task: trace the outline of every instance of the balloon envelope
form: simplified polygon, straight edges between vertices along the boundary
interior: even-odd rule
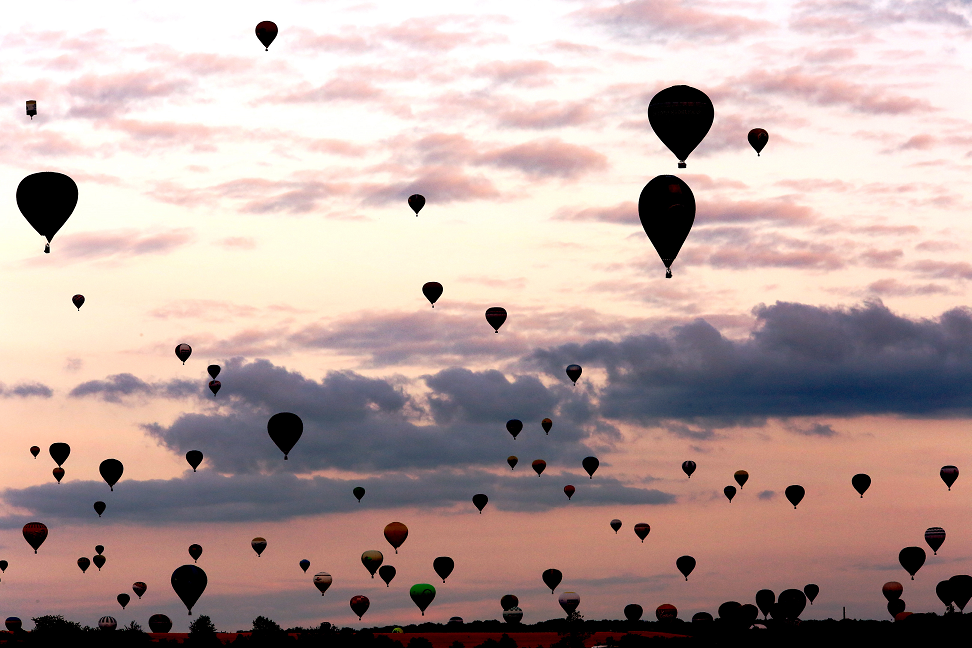
[[[696,565],[696,560],[691,556],[686,555],[679,557],[676,561],[676,568],[684,575],[686,582],[690,574],[694,569]]]
[[[507,311],[501,307],[492,307],[487,310],[485,316],[488,322],[494,329],[498,334],[498,330],[507,319]]]
[[[901,583],[894,581],[885,583],[882,587],[882,593],[888,601],[894,600],[900,598],[903,592],[903,587]]]
[[[422,291],[425,296],[430,302],[433,308],[435,303],[443,293],[443,286],[437,282],[427,282],[422,286]]]
[[[426,203],[425,197],[419,194],[412,194],[407,200],[408,205],[414,212],[416,216],[417,216]]]
[[[193,607],[206,588],[208,581],[206,573],[196,565],[184,565],[179,567],[172,573],[171,582],[173,589],[186,606],[190,615]]]
[[[539,459],[532,461],[532,467],[539,477],[544,470],[546,466],[546,461]]]
[[[213,380],[209,382],[209,388],[213,394],[215,396],[221,388],[221,382],[217,380]]]
[[[723,491],[725,496],[726,496],[730,503],[738,491],[735,487],[731,486],[726,486]]]
[[[112,491],[114,486],[122,476],[124,468],[122,463],[115,459],[107,459],[102,461],[99,467],[99,472]]]
[[[794,619],[798,618],[805,608],[807,600],[806,596],[803,591],[796,589],[788,589],[781,592],[778,600],[778,604],[781,608],[783,618],[788,619]]]
[[[924,536],[926,543],[933,549],[933,553],[937,556],[937,549],[941,547],[946,538],[946,533],[944,529],[940,527],[931,527],[926,530]]]
[[[548,434],[552,427],[553,421],[549,418],[544,418],[541,422],[542,429]]]
[[[734,477],[735,481],[739,484],[740,489],[742,489],[748,480],[749,476],[748,472],[744,470],[739,470],[734,473]]]
[[[171,631],[172,625],[172,621],[165,614],[153,614],[148,621],[151,632],[156,633],[167,633]]]
[[[940,474],[941,478],[946,484],[949,490],[956,480],[959,475],[959,471],[957,467],[950,465],[942,467]]]
[[[954,601],[954,595],[951,580],[942,580],[936,586],[936,594],[938,597],[946,607],[950,606]]]
[[[674,176],[662,175],[654,178],[646,185],[640,195],[638,207],[640,220],[646,233],[667,270],[666,277],[671,277],[671,268],[694,223],[696,208],[694,195],[686,183]]]
[[[594,473],[597,469],[599,465],[599,461],[596,457],[588,456],[582,460],[582,465],[586,472],[588,473],[590,478],[592,479]]]
[[[313,582],[315,586],[323,595],[333,582],[332,576],[326,572],[319,572],[313,576]]]
[[[5,621],[5,626],[8,631],[15,633],[22,629],[22,621],[17,617],[8,617]]]
[[[637,523],[634,527],[634,531],[637,537],[639,537],[643,543],[645,539],[650,532],[650,528],[649,524],[645,523]]]
[[[580,598],[578,594],[574,592],[563,592],[558,599],[559,604],[568,615],[568,616],[576,610],[580,602]]]
[[[488,502],[488,497],[484,494],[477,494],[473,496],[472,500],[474,504],[481,514],[482,511]]]
[[[512,455],[507,458],[507,462],[510,466],[512,471],[515,467],[518,462],[518,458]]]
[[[410,588],[409,595],[413,601],[421,611],[424,617],[424,612],[434,599],[436,594],[435,588],[430,584],[415,584]]]
[[[755,598],[756,604],[765,617],[768,615],[773,605],[776,601],[775,593],[771,590],[767,589],[761,589],[756,594]]]
[[[512,594],[508,594],[501,597],[500,602],[501,606],[503,610],[508,610],[518,606],[518,597]]]
[[[611,529],[615,530],[616,534],[617,534],[622,525],[622,521],[618,519],[612,519],[610,523]]]
[[[657,607],[655,612],[657,620],[663,622],[676,620],[677,616],[677,609],[674,605],[668,604],[662,604]]]
[[[433,568],[444,584],[447,578],[452,572],[454,570],[455,564],[451,557],[437,557],[433,562]]]
[[[914,576],[924,563],[926,559],[926,552],[920,547],[906,547],[899,552],[899,562],[904,569],[911,575],[911,579],[914,580]]]
[[[98,555],[102,554],[104,550],[104,546],[99,544],[95,546],[95,550]]]
[[[906,602],[902,599],[895,599],[887,603],[887,609],[889,613],[892,617],[895,617],[899,614],[905,611],[906,607]]]
[[[267,52],[270,45],[276,37],[278,33],[277,25],[271,21],[263,21],[258,23],[255,29],[256,36],[265,47]]]
[[[186,453],[186,459],[189,464],[193,469],[194,473],[198,467],[203,459],[203,452],[196,450],[191,450]]]
[[[296,443],[301,437],[303,429],[303,424],[301,419],[298,415],[288,412],[281,412],[270,417],[267,425],[268,433],[271,439],[284,454],[284,459],[288,460],[288,455]]]
[[[197,561],[203,552],[203,548],[198,544],[193,544],[188,547],[188,552],[193,559]]]
[[[31,446],[30,451],[32,455],[36,458],[39,454],[41,449],[37,446]]]
[[[100,554],[93,557],[92,561],[98,569],[100,571],[102,567],[106,564],[106,557]]]
[[[42,523],[36,522],[32,522],[24,525],[22,532],[25,539],[34,550],[36,555],[38,549],[46,539],[48,535],[48,528]]]
[[[808,584],[803,588],[804,593],[811,604],[812,605],[815,599],[819,593],[819,586],[815,584]]]
[[[871,478],[866,474],[860,473],[862,474],[857,474],[852,477],[852,485],[862,498],[864,493],[867,491],[871,483]]]
[[[94,509],[100,518],[106,508],[105,502],[100,501],[96,501],[93,506]]]
[[[580,377],[582,373],[582,366],[575,364],[571,364],[566,367],[566,373],[569,379],[575,384]]]
[[[49,451],[52,458],[59,467],[66,461],[70,454],[70,446],[66,443],[55,443],[50,446]]]
[[[643,609],[641,605],[635,604],[630,604],[625,606],[623,612],[627,620],[633,622],[640,620],[643,615]]]
[[[964,608],[972,597],[972,576],[968,575],[957,575],[950,578],[949,581],[951,588],[951,592],[953,596],[953,601],[964,613]]]
[[[215,380],[218,376],[221,370],[220,366],[215,364],[207,366],[207,371],[211,378],[211,379]]]
[[[695,461],[684,461],[682,464],[682,469],[685,474],[690,478],[695,471],[697,467]]]
[[[53,475],[58,483],[60,483],[65,473],[64,468],[57,467],[53,469]]]
[[[77,294],[72,297],[72,302],[79,311],[81,307],[84,304],[85,300],[84,296],[80,294]]]
[[[365,596],[359,595],[351,598],[350,602],[350,606],[353,612],[358,615],[360,620],[364,613],[366,612],[370,605],[370,600]]]
[[[684,168],[687,157],[702,141],[711,127],[714,117],[714,109],[711,101],[705,93],[689,86],[677,85],[662,90],[653,97],[648,108],[649,121],[654,132],[670,151],[675,154],[679,161],[679,168]]]
[[[567,496],[569,500],[573,497],[572,496],[576,491],[575,487],[572,485],[566,485],[564,488],[564,492]]]
[[[359,503],[367,491],[362,487],[358,486],[358,487],[353,488],[352,493],[355,498],[356,498]]]
[[[408,528],[403,523],[397,522],[393,522],[385,526],[383,533],[386,539],[395,550],[397,555],[397,550],[404,542],[408,535]]]
[[[514,606],[512,608],[504,610],[502,614],[504,621],[511,624],[517,624],[521,622],[523,615],[523,611],[518,607]]]
[[[550,588],[552,594],[563,578],[562,573],[556,569],[547,569],[542,574],[542,579],[546,586]]]
[[[310,561],[306,559],[303,559],[299,561],[299,566],[305,574],[307,570],[310,566]]]
[[[18,207],[29,224],[50,243],[54,236],[66,222],[73,212],[78,202],[78,188],[75,182],[66,175],[54,172],[38,172],[25,177],[18,186],[16,196]]]
[[[78,559],[77,564],[84,574],[89,566],[90,566],[91,562],[87,557],[82,557]]]
[[[386,583],[386,587],[389,586],[391,581],[395,576],[397,572],[394,566],[388,565],[382,565],[378,571],[379,577]]]
[[[185,343],[179,343],[175,348],[175,353],[178,359],[182,361],[184,365],[186,361],[190,356],[192,351],[191,346]]]
[[[506,430],[513,436],[514,440],[523,429],[523,425],[521,421],[517,419],[512,419],[506,422]]]
[[[759,155],[768,142],[768,132],[760,128],[754,128],[748,134],[748,140],[750,144]]]
[[[251,540],[251,547],[257,554],[259,558],[267,546],[267,541],[262,537],[256,537]]]
[[[790,485],[785,490],[785,495],[788,500],[794,507],[795,510],[797,506],[805,496],[805,490],[802,486],[796,485]]]
[[[116,619],[110,616],[104,616],[99,619],[99,629],[106,631],[113,631],[117,628],[117,623]]]
[[[123,609],[124,609],[130,601],[130,596],[126,593],[122,593],[117,595],[116,599]]]
[[[373,578],[378,569],[381,565],[383,561],[383,555],[380,551],[374,550],[369,550],[364,552],[363,552],[360,559],[362,563]]]

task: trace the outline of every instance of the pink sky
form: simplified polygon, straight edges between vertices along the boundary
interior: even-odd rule
[[[73,2],[11,6],[0,35],[0,90],[5,128],[0,184],[8,197],[0,228],[3,364],[0,399],[8,442],[0,451],[0,556],[11,564],[1,579],[7,616],[59,613],[92,626],[105,613],[124,623],[164,611],[183,632],[189,619],[167,580],[199,542],[210,586],[194,609],[224,630],[242,629],[261,613],[286,626],[406,624],[423,619],[406,594],[412,583],[435,582],[432,559],[451,555],[458,566],[424,616],[429,620],[500,618],[499,596],[516,593],[529,623],[563,614],[539,574],[558,567],[587,619],[620,618],[624,604],[675,604],[682,619],[731,599],[749,603],[757,590],[821,585],[820,597],[803,618],[886,617],[880,586],[898,579],[910,611],[941,611],[934,584],[972,569],[966,475],[948,492],[937,473],[947,463],[965,470],[972,367],[968,199],[972,131],[965,111],[972,14],[960,3],[729,2],[321,2],[144,4],[118,0],[94,12]],[[699,205],[695,225],[668,279],[637,218],[637,195],[651,177],[672,172],[691,185]],[[705,91],[716,106],[713,128],[682,171],[648,126],[646,108],[655,91],[681,82]],[[13,201],[18,182],[29,173],[49,170],[70,174],[81,188],[79,205],[47,254]],[[266,420],[278,410],[301,414],[306,431],[286,464],[266,434]],[[911,582],[896,557],[932,526],[944,526],[949,538]],[[369,577],[358,557],[376,548],[399,570],[391,588]],[[54,485],[47,447],[58,440],[72,444],[63,484]],[[36,557],[20,536],[23,523],[45,521],[52,533]],[[113,493],[100,481],[96,466],[108,456],[123,460],[126,472]],[[397,557],[380,534],[393,519],[407,523],[411,534]],[[105,544],[108,565],[83,576],[74,561]],[[267,53],[252,32],[259,20],[275,20],[281,32]],[[113,598],[141,579],[149,592],[122,612]],[[721,494],[739,468],[752,477],[731,505]],[[510,318],[496,336],[482,314],[489,306],[505,306]],[[347,602],[356,593],[371,597],[371,608],[360,624]],[[761,158],[745,142],[755,126],[771,134]],[[335,585],[322,598],[310,581],[317,570],[332,573]],[[433,311],[419,289],[429,280],[446,288]],[[206,390],[209,363],[223,365],[218,398]],[[673,563],[685,553],[699,564],[686,584]],[[807,489],[795,512],[781,494],[793,482]],[[863,501],[849,483],[859,471],[874,479]],[[194,475],[182,457],[192,447],[207,455]],[[417,191],[429,200],[417,219],[404,202]],[[589,453],[602,462],[592,481],[579,466]],[[585,367],[575,388],[562,373],[574,361]],[[515,442],[503,426],[515,416],[527,424]],[[182,341],[194,348],[184,367],[171,352]],[[491,496],[481,516],[469,501],[477,491]],[[644,545],[631,532],[637,521],[652,525]],[[248,545],[254,535],[269,540],[259,560]],[[700,466],[690,481],[679,468],[687,458]],[[549,465],[539,479],[528,468],[536,457]],[[359,506],[350,494],[356,483],[369,489]],[[109,504],[100,520],[89,507],[96,498]],[[545,415],[556,421],[548,438],[537,425]],[[26,99],[38,101],[38,117],[23,114]],[[69,301],[76,292],[88,299],[79,313]]]

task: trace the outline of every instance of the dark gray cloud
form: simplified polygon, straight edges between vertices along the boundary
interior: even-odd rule
[[[7,398],[16,397],[23,398],[32,397],[51,398],[53,394],[53,390],[43,383],[19,383],[9,387],[0,382],[0,397]]]
[[[763,500],[771,500],[776,496],[776,492],[772,490],[764,490],[757,494],[758,499]]]
[[[71,390],[68,396],[78,398],[92,396],[108,402],[119,403],[124,397],[133,396],[171,398],[183,398],[189,396],[202,394],[204,388],[199,381],[192,381],[179,379],[166,382],[154,383],[148,383],[130,373],[110,375],[104,380],[88,381],[80,384]]]

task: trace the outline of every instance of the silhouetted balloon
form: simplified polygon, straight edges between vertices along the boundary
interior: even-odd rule
[[[46,539],[48,535],[48,528],[43,523],[35,522],[31,522],[24,526],[22,531],[25,539],[34,550],[36,555],[38,549]]]
[[[116,596],[116,599],[123,609],[124,609],[130,601],[130,596],[126,593],[121,593]]]
[[[542,579],[546,586],[550,588],[552,594],[563,578],[561,571],[554,569],[547,569],[542,574]]]
[[[313,583],[322,594],[323,596],[334,580],[328,572],[319,572],[313,576]]]
[[[170,582],[175,592],[186,606],[190,615],[193,607],[206,588],[208,581],[206,573],[196,565],[184,565],[177,568],[172,574]]]
[[[358,486],[353,488],[352,493],[359,503],[364,496],[366,492],[363,487]]]
[[[211,378],[211,379],[215,380],[218,376],[221,370],[219,365],[212,364],[207,367],[207,371]]]
[[[954,596],[951,580],[942,580],[936,586],[936,594],[938,597],[946,607],[951,606],[954,600]]]
[[[403,523],[397,522],[393,522],[385,526],[383,533],[386,539],[395,550],[396,554],[398,553],[398,549],[404,542],[408,535],[408,528]]]
[[[494,332],[498,333],[498,331],[507,318],[507,311],[501,307],[492,307],[487,310],[485,315],[488,322],[494,329]]]
[[[546,461],[539,459],[532,461],[532,467],[539,477],[544,470],[546,466]]]
[[[39,454],[41,449],[37,446],[31,446],[30,451],[30,452],[34,457],[35,459]]]
[[[50,446],[49,451],[52,458],[59,467],[66,461],[69,456],[71,451],[70,446],[66,443],[55,443]]]
[[[523,429],[523,425],[521,421],[517,419],[512,419],[507,421],[506,426],[507,431],[512,435],[514,440]]]
[[[192,352],[191,346],[182,342],[175,347],[175,353],[178,359],[184,364],[190,356]]]
[[[611,528],[617,533],[622,526],[622,521],[618,519],[612,519],[610,523]]]
[[[796,589],[788,589],[781,592],[778,599],[778,605],[780,606],[782,614],[785,619],[797,619],[806,607],[807,598],[803,591]]]
[[[957,467],[949,465],[942,467],[940,474],[941,478],[946,484],[949,490],[959,476],[959,471]]]
[[[949,579],[954,602],[959,609],[964,612],[964,608],[972,597],[972,576],[968,575],[956,575]]]
[[[510,466],[512,471],[515,467],[518,462],[518,458],[512,455],[507,458],[507,462]]]
[[[684,461],[682,464],[682,469],[685,474],[690,478],[695,471],[697,467],[695,461]]]
[[[748,472],[744,470],[739,470],[734,473],[734,479],[739,485],[740,489],[742,489],[749,478]]]
[[[719,606],[718,613],[719,618],[724,621],[735,624],[740,608],[742,607],[741,604],[735,601],[726,601]]]
[[[895,617],[906,609],[906,602],[902,599],[895,599],[887,603],[887,609],[889,613],[892,617]]]
[[[59,467],[55,467],[52,472],[58,484],[60,483],[65,473],[64,469]]]
[[[795,510],[797,506],[805,496],[805,490],[802,486],[796,485],[790,485],[785,490],[785,495],[788,500],[794,507]]]
[[[261,43],[264,45],[267,52],[270,45],[276,37],[278,33],[277,25],[271,21],[262,21],[256,26],[255,31],[256,35]]]
[[[726,486],[723,491],[728,500],[731,502],[737,492],[736,488],[732,486]]]
[[[585,470],[590,476],[588,477],[592,479],[594,473],[597,469],[599,465],[599,461],[596,457],[588,456],[582,460],[582,465]]]
[[[946,538],[946,533],[944,529],[940,527],[931,527],[926,530],[924,536],[926,543],[933,549],[933,553],[937,556],[937,549],[941,547]]]
[[[116,619],[110,616],[104,616],[99,619],[99,628],[103,631],[113,631],[117,628],[117,623]]]
[[[507,594],[500,598],[500,603],[503,610],[508,610],[518,606],[518,597],[511,594]]]
[[[676,561],[676,568],[680,571],[687,581],[690,574],[696,566],[696,560],[691,556],[686,555],[679,557]]]
[[[102,501],[96,501],[93,505],[94,510],[95,510],[99,517],[101,517],[103,513],[106,509],[106,504]]]
[[[172,621],[165,614],[153,614],[148,621],[151,632],[156,633],[170,633],[172,626]]]
[[[203,552],[203,548],[198,544],[193,544],[188,547],[188,552],[194,560],[194,562],[197,561]]]
[[[924,563],[926,559],[926,552],[920,547],[906,547],[899,552],[899,562],[904,569],[911,575],[911,579],[914,580],[914,576]]]
[[[433,568],[444,584],[447,578],[452,572],[454,570],[455,564],[452,558],[448,557],[439,557],[433,560]]]
[[[510,624],[515,625],[521,622],[523,615],[523,611],[518,607],[515,606],[509,609],[504,610],[502,614],[504,621]]]
[[[646,538],[650,532],[650,525],[646,523],[638,523],[634,525],[634,531],[637,537],[639,537],[643,543]]]
[[[742,627],[749,628],[755,623],[758,617],[759,611],[755,605],[749,604],[742,605],[737,613],[737,620]]]
[[[671,268],[694,223],[696,208],[695,198],[687,184],[677,177],[669,175],[662,175],[654,178],[646,185],[641,193],[638,206],[640,219],[646,233],[666,268],[666,278],[672,278]]]
[[[419,213],[426,203],[425,197],[419,194],[412,194],[407,200],[408,205],[414,212],[417,218]]]
[[[217,380],[213,380],[209,382],[209,388],[215,397],[216,393],[217,394],[221,387],[221,382]]]
[[[104,551],[104,546],[99,544],[95,546],[95,550],[98,555],[101,555]]]
[[[100,571],[102,567],[106,564],[106,557],[100,554],[93,557],[92,561],[98,569]]]
[[[662,90],[653,97],[648,108],[649,121],[654,132],[670,151],[675,154],[679,161],[678,168],[686,168],[685,161],[689,155],[702,141],[711,127],[714,117],[714,109],[711,101],[705,93],[689,86],[677,85]]]
[[[379,577],[386,583],[386,587],[390,586],[390,582],[395,576],[397,572],[394,566],[388,565],[382,565],[378,571]]]
[[[90,566],[91,562],[87,557],[82,557],[78,559],[77,564],[84,574],[89,566]]]
[[[748,140],[750,144],[757,152],[758,156],[766,145],[768,141],[768,132],[760,128],[754,128],[748,134]]]
[[[765,619],[770,612],[772,607],[776,601],[776,597],[774,591],[767,589],[761,589],[756,594],[755,598],[756,604],[764,616]]]
[[[558,601],[562,608],[568,616],[576,610],[580,602],[580,598],[578,594],[574,592],[564,592],[559,596]]]
[[[425,296],[430,302],[434,309],[434,304],[443,293],[443,286],[437,282],[427,282],[422,286],[422,291]]]
[[[582,366],[575,364],[567,365],[566,372],[567,376],[575,386],[576,382],[580,377],[582,373]]]
[[[674,605],[668,604],[662,604],[657,607],[655,612],[657,620],[660,622],[669,622],[677,619],[677,609]]]
[[[299,561],[299,566],[305,574],[307,570],[310,566],[310,561],[306,559],[303,559]]]
[[[811,605],[819,593],[819,586],[815,584],[807,584],[803,590],[805,595],[809,601]]]
[[[564,488],[564,492],[567,496],[569,501],[572,497],[572,496],[576,491],[575,487],[572,485],[566,485]]]
[[[549,431],[551,430],[553,422],[550,418],[545,418],[541,421],[541,425],[546,434],[549,435]]]
[[[882,587],[882,593],[887,600],[890,601],[900,598],[903,592],[903,587],[899,582],[893,581],[885,583]]]
[[[423,617],[425,610],[431,603],[435,597],[436,592],[434,587],[430,584],[414,584],[410,589],[409,594],[413,601],[421,611]]]
[[[713,616],[707,612],[699,612],[694,614],[692,618],[692,623],[697,623],[704,624],[713,622]]]
[[[5,626],[7,630],[13,633],[19,632],[22,628],[22,621],[17,617],[8,617],[5,621]]]
[[[85,298],[82,294],[77,294],[72,297],[72,303],[76,306],[79,311],[81,307],[85,302]]]
[[[866,474],[860,473],[862,474],[857,474],[852,477],[852,485],[856,491],[860,494],[861,498],[863,498],[863,494],[867,491],[871,483],[871,478]]]
[[[6,569],[9,565],[8,561],[4,560],[0,560],[0,572],[5,572]]]
[[[301,418],[297,415],[289,412],[281,412],[270,417],[267,427],[270,438],[284,454],[284,459],[288,460],[288,455],[296,443],[302,437],[303,425]]]
[[[477,494],[473,496],[472,501],[481,514],[483,509],[488,503],[488,499],[487,495],[483,494]]]
[[[196,450],[191,450],[186,453],[186,459],[189,464],[193,469],[194,473],[196,470],[201,463],[203,459],[203,452]]]
[[[637,604],[630,604],[625,606],[623,612],[627,620],[631,622],[639,621],[643,615],[643,607]]]
[[[18,186],[16,196],[18,207],[30,225],[41,235],[47,239],[45,252],[50,253],[50,241],[72,214],[78,202],[78,188],[75,182],[66,175],[54,172],[38,172],[25,177]]]
[[[106,483],[110,486],[110,490],[113,491],[113,487],[121,477],[124,469],[122,463],[115,459],[107,459],[102,461],[99,467],[99,471]]]
[[[251,540],[251,548],[258,554],[258,558],[261,557],[262,553],[267,547],[267,541],[262,537],[256,537]]]

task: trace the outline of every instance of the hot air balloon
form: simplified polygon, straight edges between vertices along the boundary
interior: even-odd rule
[[[189,464],[193,469],[194,473],[196,470],[201,463],[203,459],[203,452],[196,450],[191,450],[186,453],[186,459]]]
[[[564,488],[564,492],[568,498],[569,501],[572,497],[572,496],[576,491],[575,487],[572,485],[566,485]]]
[[[768,141],[768,132],[760,128],[754,128],[748,134],[748,140],[750,144],[757,152],[758,156],[766,145]]]
[[[209,382],[209,388],[215,397],[216,393],[217,394],[221,387],[221,382],[217,380],[213,380]]]
[[[946,534],[944,529],[940,527],[931,527],[926,530],[924,536],[926,543],[933,549],[933,553],[937,556],[937,549],[941,547],[946,538]]]
[[[567,376],[575,386],[576,382],[580,377],[582,373],[582,366],[575,364],[567,365],[566,372]]]
[[[561,571],[554,569],[547,569],[542,574],[542,579],[546,586],[550,588],[552,594],[563,578]]]
[[[307,570],[310,566],[310,561],[306,559],[303,559],[299,561],[299,566],[305,574]]]
[[[906,607],[906,602],[902,599],[896,599],[887,603],[887,609],[889,613],[892,617],[896,617],[899,614],[905,611]]]
[[[38,549],[46,539],[48,535],[48,528],[42,523],[36,522],[32,522],[25,525],[22,532],[25,539],[34,550],[36,555]]]
[[[196,565],[184,565],[179,567],[171,575],[171,585],[176,593],[186,606],[190,616],[192,608],[206,588],[208,581],[206,573]]]
[[[90,566],[91,562],[87,557],[82,557],[77,560],[77,564],[84,574],[89,566]]]
[[[211,379],[215,380],[218,376],[221,370],[219,365],[212,364],[207,367],[207,371],[211,378]]]
[[[650,525],[646,523],[637,523],[634,527],[634,533],[641,539],[642,544],[650,532]]]
[[[434,304],[443,293],[443,286],[437,282],[427,282],[422,286],[422,291],[425,296],[430,302],[434,309]]]
[[[735,623],[739,614],[741,604],[736,601],[726,601],[719,606],[718,611],[718,615],[721,621]]]
[[[542,474],[546,466],[546,461],[539,459],[533,461],[531,465],[536,473],[537,473],[538,477]]]
[[[33,446],[30,448],[30,452],[34,457],[36,459],[40,452],[40,448],[37,446]]]
[[[578,594],[574,592],[564,592],[557,598],[560,605],[568,616],[569,617],[577,608],[580,602],[580,598]]]
[[[728,500],[731,502],[735,495],[737,491],[735,487],[731,486],[726,486],[723,491]]]
[[[518,606],[518,599],[515,595],[509,594],[503,595],[500,600],[500,603],[503,610],[509,610]]]
[[[270,45],[276,37],[278,33],[277,25],[271,21],[263,21],[258,23],[255,29],[256,36],[265,47],[267,52]]]
[[[194,562],[198,560],[202,553],[204,549],[198,544],[193,544],[188,547],[188,552],[192,558],[193,558]]]
[[[949,578],[954,603],[960,610],[964,612],[964,608],[972,597],[972,576],[968,575],[957,575]]]
[[[659,622],[669,622],[677,619],[677,609],[674,605],[668,604],[662,604],[656,608],[656,617]]]
[[[795,510],[797,506],[805,496],[805,490],[802,486],[796,485],[790,485],[785,490],[785,495],[788,500],[794,507]]]
[[[72,297],[72,302],[76,307],[79,311],[81,307],[85,302],[85,298],[82,294],[77,294]]]
[[[106,564],[106,557],[100,554],[98,554],[92,558],[92,561],[98,569],[100,571],[102,567]]]
[[[50,446],[49,451],[52,458],[59,467],[66,461],[70,454],[70,446],[66,443],[55,443]]]
[[[321,592],[323,596],[334,580],[328,572],[320,572],[313,576],[313,582],[315,586]]]
[[[123,609],[124,609],[130,601],[130,596],[126,593],[122,593],[117,595],[116,599]]]
[[[501,307],[492,307],[487,309],[485,316],[489,324],[494,328],[494,332],[498,333],[499,329],[507,319],[507,311]]]
[[[694,569],[696,565],[696,560],[691,556],[686,555],[679,557],[676,561],[676,568],[680,571],[687,581],[690,574]]]
[[[104,546],[99,544],[95,546],[95,550],[98,555],[102,554],[104,550]]]
[[[267,547],[267,540],[261,537],[256,537],[251,540],[251,546],[253,550],[257,553],[258,557],[261,557],[262,553]]]
[[[643,612],[642,606],[635,604],[629,604],[624,607],[623,612],[627,620],[631,622],[637,622],[642,618]]]
[[[17,188],[16,199],[19,208],[27,221],[38,233],[46,238],[45,253],[49,253],[51,240],[72,214],[78,202],[78,188],[75,182],[66,175],[54,172],[40,172],[29,175],[22,180]]]
[[[172,626],[172,621],[165,614],[153,614],[148,621],[151,632],[156,633],[170,633]]]
[[[384,561],[385,559],[381,552],[374,549],[372,549],[361,554],[361,564],[365,566],[373,579],[375,577],[375,573]]]
[[[949,465],[942,467],[940,472],[940,476],[947,486],[949,491],[951,487],[959,476],[959,471],[957,467]]]
[[[689,479],[695,471],[697,467],[695,461],[684,461],[682,464],[682,469]]]
[[[641,222],[646,233],[666,268],[666,278],[672,278],[671,267],[690,231],[695,219],[696,205],[694,195],[686,183],[674,176],[662,175],[654,178],[646,185],[640,195],[638,208]]]
[[[860,473],[862,474],[857,474],[852,477],[852,485],[857,492],[859,493],[861,498],[863,498],[863,494],[867,491],[871,483],[871,478],[866,474]]]
[[[549,431],[551,430],[553,422],[550,418],[545,418],[541,421],[541,425],[546,434],[549,435]]]
[[[102,461],[99,467],[99,471],[106,483],[110,486],[110,490],[113,491],[113,487],[121,477],[124,469],[122,463],[115,459],[107,459]]]
[[[749,476],[748,472],[744,470],[739,470],[734,473],[734,479],[739,485],[740,489],[742,489],[748,480]]]
[[[185,364],[186,360],[191,356],[192,350],[191,346],[182,342],[175,347],[175,353],[178,359],[182,361],[183,364]]]
[[[4,560],[0,560],[0,572],[5,572],[6,569],[9,565],[8,561]]]
[[[398,549],[404,542],[408,535],[408,528],[403,523],[397,522],[393,522],[385,526],[383,533],[386,539],[395,550],[396,554],[398,553]]]
[[[481,514],[483,509],[488,503],[488,499],[487,495],[483,494],[477,494],[473,496],[472,501]]]
[[[448,557],[439,557],[433,560],[433,568],[444,584],[447,578],[452,572],[454,570],[455,564],[452,558]]]
[[[104,616],[99,619],[99,628],[103,631],[114,631],[117,626],[117,620],[110,616]]]
[[[386,583],[386,587],[389,587],[391,582],[395,576],[397,572],[394,566],[388,565],[382,565],[378,571],[379,577]]]
[[[911,579],[914,580],[914,576],[924,563],[926,558],[926,552],[920,547],[906,547],[899,552],[899,562],[904,569],[911,575]]]
[[[888,601],[894,600],[900,598],[903,592],[903,586],[898,582],[892,581],[885,583],[882,587],[882,593]]]
[[[803,591],[796,589],[787,589],[780,593],[778,600],[778,605],[781,609],[783,618],[788,619],[797,619],[806,607],[806,596]]]
[[[761,589],[756,594],[755,598],[756,604],[761,612],[763,613],[765,619],[768,615],[772,607],[776,601],[775,593],[771,590],[767,589]]]
[[[288,455],[296,443],[301,437],[303,429],[303,425],[302,421],[298,415],[288,412],[282,412],[273,415],[269,420],[267,427],[270,438],[284,454],[284,459],[288,460]]]
[[[31,118],[37,114],[36,104],[36,100],[26,100],[26,114]]]
[[[413,601],[421,611],[423,617],[425,610],[431,603],[435,597],[436,592],[434,587],[429,584],[415,584],[410,588],[409,595]]]
[[[711,126],[714,118],[714,109],[711,101],[705,93],[689,86],[677,85],[662,90],[653,97],[648,108],[649,121],[653,130],[662,142],[679,159],[678,168],[685,168],[688,155],[701,143]]]
[[[518,624],[522,621],[523,611],[518,607],[515,606],[511,608],[503,611],[502,615],[505,622],[514,625]]]
[[[57,467],[53,469],[53,474],[58,484],[59,484],[64,476],[65,472],[63,468]]]
[[[426,203],[425,197],[419,194],[412,194],[407,200],[408,205],[414,212],[417,218],[419,213]]]
[[[521,421],[517,419],[512,419],[507,421],[506,426],[507,431],[512,435],[515,440],[518,435],[523,429],[523,425]]]
[[[806,597],[812,606],[814,600],[819,593],[819,586],[815,584],[808,584],[804,587],[803,591]]]
[[[588,456],[582,460],[582,465],[586,472],[589,474],[589,478],[592,479],[594,473],[597,469],[599,465],[599,461],[596,457]]]
[[[622,521],[618,519],[612,519],[610,523],[611,529],[615,530],[616,534],[617,534],[622,525]]]
[[[363,487],[358,486],[353,488],[352,493],[359,503],[364,496],[366,492]]]
[[[953,604],[954,600],[954,596],[950,580],[942,580],[936,586],[936,594],[938,597],[947,608]]]
[[[370,600],[365,596],[359,595],[351,598],[350,602],[350,606],[353,612],[358,615],[360,620],[364,613],[366,612],[370,605]]]
[[[512,471],[515,467],[518,462],[518,458],[512,455],[507,458],[507,462],[510,466]]]

